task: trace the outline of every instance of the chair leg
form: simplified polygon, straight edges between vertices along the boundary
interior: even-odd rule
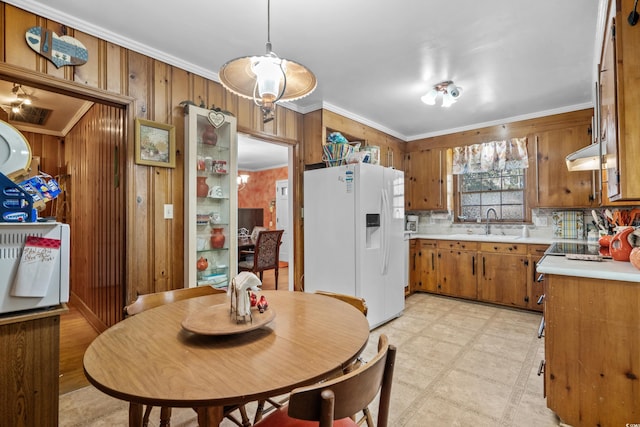
[[[275,289],[278,290],[278,282],[279,270],[277,265],[276,264],[275,273]]]
[[[170,407],[161,407],[160,418],[160,427],[170,427],[171,409]]]
[[[145,408],[144,414],[142,420],[142,427],[148,427],[149,421],[150,413],[153,408],[152,406],[148,405]]]
[[[225,407],[225,418],[231,421],[235,424],[240,427],[251,427],[252,425],[247,413],[245,405],[240,405],[236,407],[231,411],[227,411],[227,407]],[[236,408],[240,412],[241,420],[238,420],[232,413]]]
[[[265,401],[266,400],[259,400],[258,403],[254,419],[254,424],[258,423],[262,418],[264,409]]]

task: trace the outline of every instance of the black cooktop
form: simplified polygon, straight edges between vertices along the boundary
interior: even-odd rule
[[[609,257],[608,254],[604,254],[600,252],[600,246],[597,244],[589,244],[581,242],[554,242],[545,252],[546,255],[556,255],[563,256],[567,254],[576,254],[597,255],[601,255],[606,258]]]

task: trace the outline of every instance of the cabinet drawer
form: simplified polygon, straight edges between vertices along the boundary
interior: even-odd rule
[[[509,243],[482,242],[480,249],[483,252],[487,252],[517,254],[526,254],[527,249],[525,245]]]
[[[435,240],[430,240],[420,239],[419,242],[419,247],[422,248],[437,248],[437,241]]]
[[[529,245],[527,246],[528,254],[531,255],[540,256],[544,255],[544,252],[548,249],[550,245]]]
[[[474,251],[478,249],[478,242],[463,241],[447,240],[441,240],[437,242],[437,247],[441,249],[461,250]]]

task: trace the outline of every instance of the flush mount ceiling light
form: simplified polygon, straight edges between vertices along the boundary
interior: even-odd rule
[[[422,102],[428,105],[435,105],[439,94],[442,94],[442,107],[450,107],[461,96],[462,89],[454,84],[453,81],[444,81],[434,86],[428,93],[421,97]]]
[[[273,119],[275,103],[279,101],[294,101],[310,94],[317,87],[317,81],[315,75],[303,65],[293,61],[280,58],[273,52],[270,40],[270,0],[267,3],[267,33],[266,54],[261,56],[248,56],[237,58],[227,62],[220,68],[219,77],[222,84],[226,89],[237,95],[254,101],[262,110],[264,123]]]

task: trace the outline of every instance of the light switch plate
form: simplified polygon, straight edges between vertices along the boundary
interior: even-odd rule
[[[165,204],[164,207],[164,219],[173,219],[173,205],[171,204]]]

